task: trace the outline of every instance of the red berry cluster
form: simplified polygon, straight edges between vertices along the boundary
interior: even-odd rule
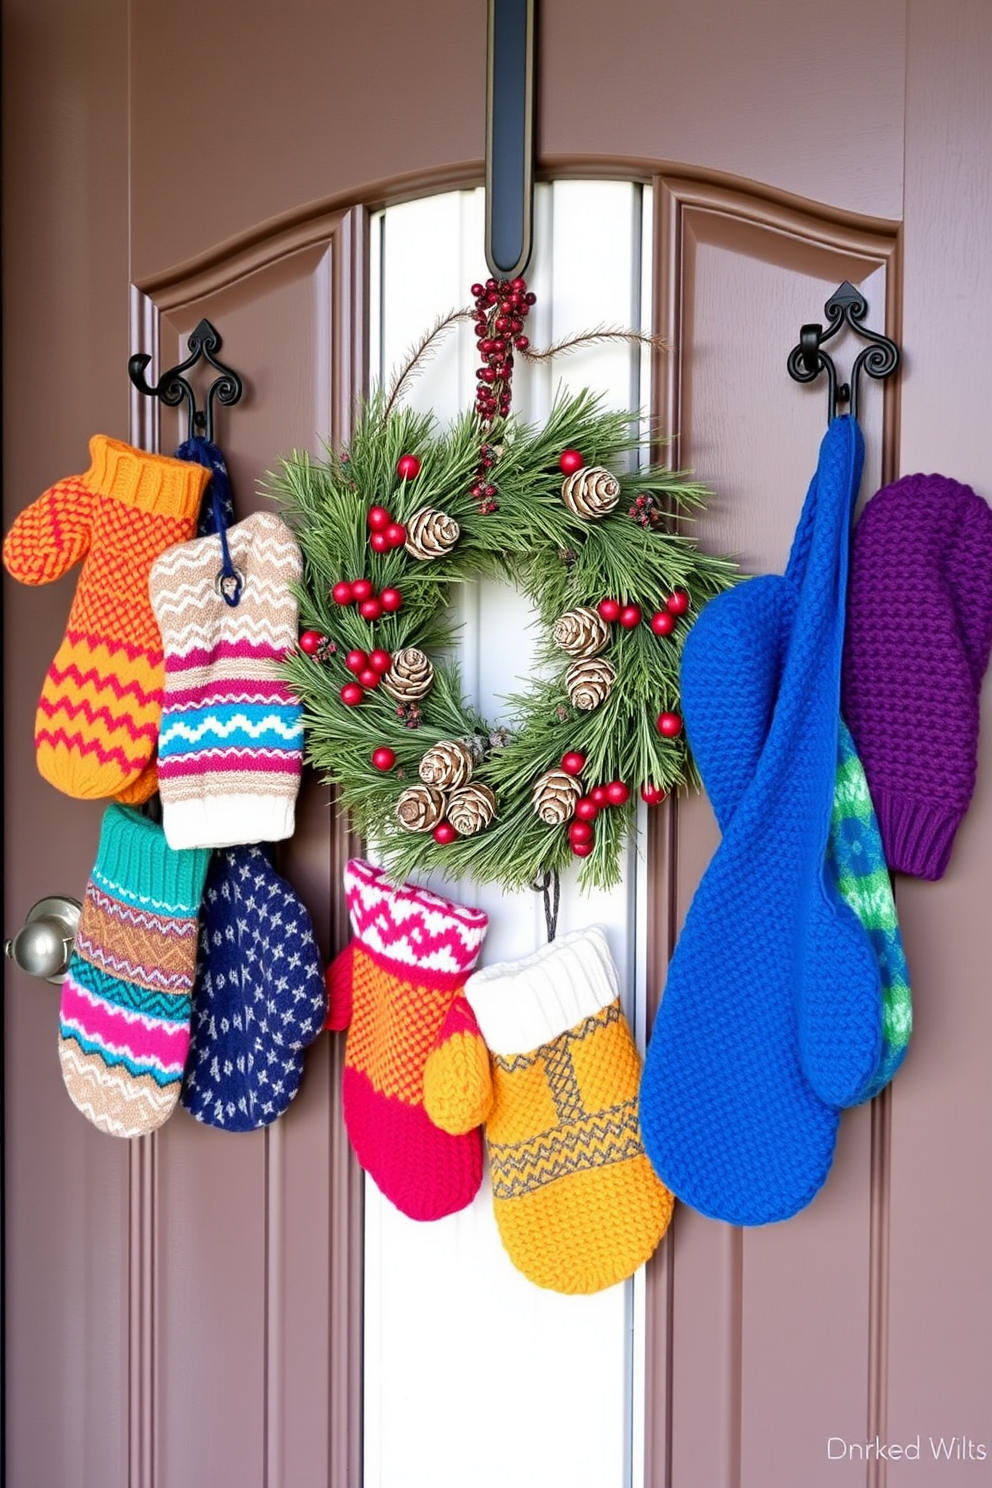
[[[357,676],[362,686],[367,689],[372,689],[378,686],[382,676],[390,669],[392,658],[389,652],[378,649],[369,653],[356,649],[347,653],[344,663],[347,669]]]
[[[630,788],[620,779],[609,783],[595,786],[576,801],[573,819],[569,826],[569,838],[572,854],[583,859],[592,853],[595,839],[593,824],[601,809],[624,805],[630,798]],[[581,775],[586,763],[586,757],[581,751],[571,751],[562,757],[560,768],[567,774],[577,777]]]
[[[506,417],[510,410],[513,350],[525,351],[530,343],[523,331],[524,322],[531,306],[536,302],[536,296],[527,290],[526,281],[519,277],[509,281],[490,278],[484,284],[476,283],[470,288],[475,304],[474,322],[483,362],[477,373],[478,383],[476,409],[484,426],[498,417]]]
[[[302,652],[321,661],[336,653],[337,648],[335,643],[316,629],[307,629],[300,634],[298,645]]]
[[[498,510],[498,504],[495,499],[498,490],[491,477],[490,472],[498,457],[497,449],[488,444],[483,444],[480,451],[480,459],[476,474],[477,478],[471,489],[471,494],[476,501],[480,513],[485,516]]]
[[[415,729],[420,727],[422,723],[422,711],[416,702],[400,703],[396,709],[396,715],[407,728]]]
[[[677,619],[688,612],[690,605],[690,598],[686,591],[677,588],[665,601],[665,608],[655,613],[652,617],[650,623],[652,631],[656,634],[661,636],[671,634],[675,628]]]
[[[603,619],[609,623],[619,623],[624,629],[635,629],[642,621],[642,610],[635,604],[623,604],[620,600],[613,598],[604,598],[597,606],[598,612]]]
[[[344,685],[340,692],[341,699],[347,706],[355,706],[363,700],[366,691],[378,687],[383,674],[389,671],[392,661],[391,654],[383,650],[374,650],[370,653],[357,649],[349,652],[344,660],[345,667],[354,674],[357,680]]]
[[[656,529],[662,525],[666,515],[658,500],[654,495],[642,492],[637,495],[629,509],[629,516],[643,528],[650,530]]]
[[[407,538],[407,532],[404,524],[394,521],[388,510],[382,506],[376,505],[369,510],[367,520],[370,531],[370,546],[375,553],[383,554],[395,548],[404,546]]]
[[[690,598],[686,591],[677,588],[665,601],[665,608],[655,613],[649,622],[653,632],[658,635],[667,635],[673,631],[678,617],[686,613],[690,606]],[[640,624],[643,617],[640,607],[635,604],[625,604],[614,598],[605,598],[596,606],[600,616],[609,623],[619,623],[623,628],[634,629]]]
[[[402,604],[402,594],[394,588],[386,588],[376,595],[374,586],[370,580],[365,577],[350,581],[340,581],[333,586],[331,596],[335,603],[342,606],[347,606],[353,603],[357,604],[361,617],[370,622],[380,620],[384,613],[391,613],[399,610]]]

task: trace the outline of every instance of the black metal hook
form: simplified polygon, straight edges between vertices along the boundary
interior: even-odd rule
[[[234,371],[216,359],[215,354],[221,347],[221,338],[213,325],[204,317],[186,340],[190,356],[177,366],[162,374],[155,386],[150,386],[144,373],[152,358],[148,353],[133,354],[128,361],[128,375],[134,386],[144,395],[158,397],[166,406],[177,407],[185,398],[188,414],[188,437],[198,435],[213,442],[213,408],[215,399],[225,406],[232,406],[240,400],[243,392],[243,381]],[[202,359],[221,374],[207,389],[205,411],[197,410],[194,390],[183,374]]]
[[[827,331],[818,323],[805,324],[801,329],[799,342],[788,355],[787,366],[790,376],[798,382],[807,383],[814,381],[824,369],[828,374],[828,423],[844,404],[852,416],[856,418],[858,411],[859,381],[862,371],[877,380],[889,377],[900,365],[900,352],[895,342],[882,334],[869,329],[862,323],[869,307],[862,293],[846,280],[826,302],[824,308],[829,324]],[[836,368],[832,359],[823,349],[824,344],[838,333],[845,324],[870,344],[860,352],[853,365],[849,383],[838,383]]]

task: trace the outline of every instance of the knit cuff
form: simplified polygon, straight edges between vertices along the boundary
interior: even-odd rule
[[[488,916],[480,909],[465,907],[409,883],[396,887],[390,884],[383,871],[360,859],[349,860],[343,876],[352,929],[365,948],[384,963],[431,972],[466,976],[477,962],[488,925]]]
[[[893,792],[873,789],[872,794],[889,869],[933,881],[941,878],[947,867],[956,831],[964,815],[963,811],[931,802],[919,802],[907,799]]]
[[[97,859],[91,877],[94,884],[105,893],[140,910],[168,918],[195,918],[199,912],[210,854],[207,850],[175,851],[167,844],[162,827],[135,809],[114,803],[104,813]]]
[[[494,1055],[525,1054],[547,1043],[619,999],[618,975],[602,928],[597,926],[569,933],[521,960],[493,965],[470,976],[464,994],[474,1011],[484,1040]]]
[[[123,442],[97,434],[90,439],[91,466],[82,478],[85,485],[101,494],[153,515],[194,520],[198,513],[203,493],[212,474],[202,466],[138,450]]]
[[[293,836],[295,827],[295,804],[299,778],[297,773],[287,777],[292,787],[292,794],[262,794],[253,792],[204,795],[183,799],[171,799],[169,792],[170,782],[164,778],[160,779],[165,836],[172,849],[221,848],[283,841]]]

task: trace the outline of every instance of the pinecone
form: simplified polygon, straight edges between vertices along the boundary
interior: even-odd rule
[[[427,832],[441,821],[445,814],[446,798],[443,792],[433,786],[425,784],[416,784],[405,789],[398,798],[395,810],[398,821],[403,828],[412,832]]]
[[[582,794],[582,786],[577,779],[557,767],[543,774],[533,787],[532,796],[533,808],[540,819],[549,826],[560,826],[572,818],[576,803]]]
[[[603,467],[583,467],[564,478],[562,485],[562,499],[567,508],[579,517],[590,520],[606,516],[616,507],[620,498],[620,485],[616,477]]]
[[[447,819],[461,836],[472,835],[487,828],[494,818],[496,810],[496,798],[490,787],[481,783],[474,783],[453,791],[448,802]]]
[[[608,696],[615,680],[615,671],[611,664],[601,658],[578,660],[569,667],[565,677],[565,685],[570,701],[574,707],[583,711],[590,711],[599,706]]]
[[[459,523],[447,514],[430,507],[425,507],[416,513],[407,524],[407,538],[404,549],[414,558],[424,561],[443,556],[454,546],[460,535]]]
[[[462,742],[446,740],[440,742],[426,751],[420,762],[419,773],[421,780],[427,784],[445,789],[453,789],[465,784],[471,777],[473,769],[473,759],[470,749]]]
[[[579,607],[562,615],[554,626],[553,637],[556,644],[569,655],[579,658],[591,658],[600,654],[610,642],[611,632],[608,624],[595,609],[588,607]]]
[[[433,683],[434,669],[427,656],[417,648],[409,647],[394,653],[391,668],[382,678],[382,688],[395,700],[402,703],[421,699],[428,693]]]

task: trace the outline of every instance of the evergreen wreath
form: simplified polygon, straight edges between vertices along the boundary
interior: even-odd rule
[[[622,847],[633,824],[636,791],[653,805],[694,775],[679,715],[679,663],[684,638],[703,603],[735,580],[732,562],[703,554],[681,527],[709,493],[682,472],[630,468],[645,443],[631,414],[606,411],[591,393],[560,394],[545,425],[530,427],[509,414],[513,351],[541,358],[591,339],[646,339],[623,332],[598,332],[534,353],[521,331],[532,297],[521,279],[472,286],[477,308],[445,317],[424,337],[388,396],[378,392],[363,404],[347,451],[320,461],[297,451],[269,478],[304,551],[304,578],[298,594],[303,634],[283,669],[303,707],[308,759],[338,794],[358,833],[375,841],[391,875],[436,869],[515,889],[543,881],[578,857],[582,887],[610,887],[619,880]],[[534,678],[508,702],[507,719],[493,726],[463,700],[448,606],[449,586],[485,576],[511,583],[532,600],[542,632]],[[447,428],[398,404],[400,392],[448,327],[472,312],[483,359],[475,407]]]

